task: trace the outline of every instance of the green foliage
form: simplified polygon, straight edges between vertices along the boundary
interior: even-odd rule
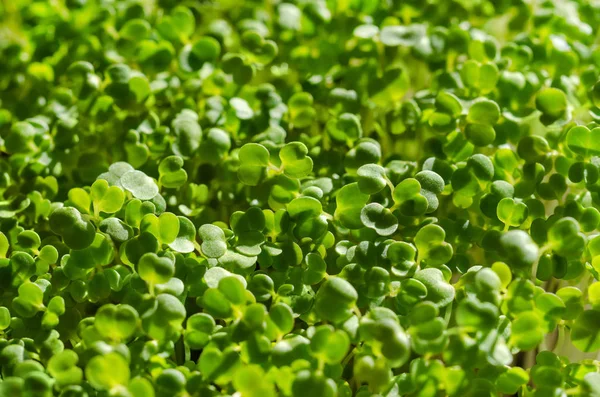
[[[593,1],[447,0],[126,1],[84,0],[46,1],[16,0],[0,4],[0,298],[0,397],[200,397],[359,397],[600,396],[600,182],[600,53],[594,29],[600,24],[599,8]]]

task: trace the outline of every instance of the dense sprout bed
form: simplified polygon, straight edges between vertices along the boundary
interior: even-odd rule
[[[600,270],[600,54],[595,31],[600,22],[600,6],[595,1],[459,0],[293,0],[137,1],[83,0],[47,1],[10,0],[0,7],[0,397],[169,396],[305,397],[396,396],[600,396]]]

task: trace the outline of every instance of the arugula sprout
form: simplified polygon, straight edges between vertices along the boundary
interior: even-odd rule
[[[358,396],[598,396],[600,392],[600,51],[594,32],[600,16],[594,1],[455,0],[403,1],[352,0],[220,1],[211,2],[70,0],[62,2],[20,0],[0,5],[0,388],[0,397],[27,396],[222,396],[251,397]]]

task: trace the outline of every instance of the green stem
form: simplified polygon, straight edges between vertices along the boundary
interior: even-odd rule
[[[399,208],[401,204],[400,203],[396,203],[391,207],[390,207],[389,211],[393,213],[395,211]],[[392,191],[393,193],[393,190]]]
[[[552,351],[552,352],[556,354],[560,354],[560,352],[562,349],[566,341],[567,334],[565,325],[559,325],[558,328],[558,334],[556,343]]]
[[[318,367],[317,371],[321,373],[324,371],[325,366],[325,362],[321,359],[319,359],[318,362]]]
[[[451,317],[453,310],[453,303],[452,303],[448,306],[447,306],[444,318],[447,327],[449,325],[451,318]]]
[[[185,353],[184,360],[185,358],[184,364],[192,359],[191,358],[191,352],[190,348],[186,345],[185,346]]]
[[[273,172],[275,174],[279,174],[283,173],[283,164],[282,167],[277,167],[270,163],[269,164],[267,167],[268,170]]]
[[[345,368],[355,355],[357,351],[357,347],[354,347],[347,355],[343,360],[341,364],[342,368]]]

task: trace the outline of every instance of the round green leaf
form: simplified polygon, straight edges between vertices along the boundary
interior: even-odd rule
[[[125,358],[120,353],[112,352],[105,355],[99,355],[92,358],[87,364],[85,370],[86,378],[94,388],[101,390],[109,390],[116,386],[125,386],[129,382],[130,374],[129,366]]]
[[[571,331],[571,339],[576,348],[584,352],[594,352],[600,349],[600,312],[595,310],[586,310],[576,318]]]
[[[156,182],[141,171],[134,170],[124,173],[120,180],[123,187],[134,195],[133,196],[141,200],[150,200],[158,194],[159,190]]]
[[[248,143],[241,148],[239,152],[240,167],[238,169],[238,177],[241,182],[247,185],[254,186],[259,184],[266,175],[266,169],[269,164],[269,152],[264,146],[254,143]]]

